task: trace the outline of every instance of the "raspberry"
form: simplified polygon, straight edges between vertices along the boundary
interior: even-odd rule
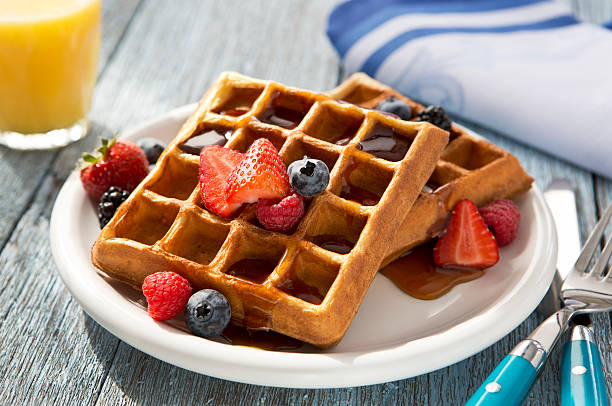
[[[505,199],[500,199],[480,209],[479,211],[483,219],[489,228],[493,233],[499,246],[504,246],[510,244],[516,236],[520,222],[520,213],[518,208],[512,201]]]
[[[300,221],[304,214],[304,203],[302,197],[293,191],[281,201],[269,199],[259,199],[257,205],[256,214],[259,221],[264,228],[272,231],[287,232],[292,230]]]
[[[142,289],[148,303],[148,314],[155,320],[162,321],[171,319],[184,310],[186,304],[193,291],[188,281],[183,277],[173,272],[157,272],[146,277],[142,286]]]

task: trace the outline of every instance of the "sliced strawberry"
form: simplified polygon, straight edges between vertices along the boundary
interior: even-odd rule
[[[484,269],[492,266],[499,261],[499,250],[496,241],[484,222],[473,202],[466,199],[458,202],[453,211],[445,234],[439,239],[434,248],[434,262],[439,266],[464,267]]]
[[[278,152],[269,140],[262,138],[255,141],[247,151],[243,160],[233,170],[227,179],[226,198],[229,203],[254,203],[260,199],[281,199],[287,195],[290,189],[289,181],[285,166]]]
[[[230,217],[242,204],[229,204],[225,198],[226,181],[232,170],[241,162],[244,157],[242,153],[219,146],[208,146],[202,149],[200,156],[200,189],[203,201],[207,209],[216,214],[223,217]]]

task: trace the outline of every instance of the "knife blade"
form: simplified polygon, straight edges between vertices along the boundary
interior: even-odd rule
[[[555,223],[558,239],[558,253],[556,265],[556,271],[550,287],[546,295],[538,307],[538,312],[543,316],[547,317],[561,308],[562,301],[559,295],[561,285],[563,281],[572,268],[574,262],[580,253],[581,247],[575,196],[571,183],[567,180],[554,180],[547,188],[544,193],[544,197],[548,205]]]
[[[600,357],[591,328],[591,320],[589,315],[582,315],[574,319],[570,341],[566,343],[563,350],[561,372],[561,406],[578,405],[608,406],[606,389]],[[557,271],[550,289],[537,311],[549,315],[561,306],[561,300],[558,294],[560,285],[571,269],[580,252],[580,241],[575,196],[573,189],[569,181],[565,180],[558,180],[551,183],[544,193],[545,199],[551,211],[557,231],[559,251],[557,261]]]

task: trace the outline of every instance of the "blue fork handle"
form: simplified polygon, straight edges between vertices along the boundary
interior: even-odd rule
[[[588,326],[576,325],[572,331],[571,340],[566,343],[563,350],[561,373],[561,402],[562,406],[609,406],[608,399],[599,351],[594,341],[592,332]]]
[[[542,365],[545,354],[537,342],[527,339],[519,343],[497,366],[481,385],[467,402],[465,406],[507,406],[520,405],[529,392],[532,385],[537,376],[538,368]]]

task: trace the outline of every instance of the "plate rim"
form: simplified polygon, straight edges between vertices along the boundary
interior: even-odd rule
[[[52,252],[60,277],[72,295],[90,317],[122,341],[154,357],[174,365],[209,376],[250,384],[294,388],[338,388],[376,384],[425,374],[461,361],[488,347],[505,336],[528,317],[544,296],[553,278],[557,253],[557,237],[552,217],[541,192],[535,182],[528,194],[532,193],[540,229],[550,238],[539,238],[536,242],[540,244],[534,251],[544,253],[530,262],[531,272],[525,271],[515,286],[491,305],[485,313],[480,313],[444,331],[399,345],[372,351],[352,351],[340,353],[295,353],[263,351],[255,348],[228,345],[186,334],[176,337],[176,329],[169,325],[135,317],[147,329],[137,328],[126,319],[115,317],[111,309],[118,305],[107,301],[101,310],[94,298],[102,293],[96,291],[87,276],[97,278],[112,289],[96,272],[73,273],[70,269],[78,265],[68,260],[71,251],[70,240],[60,238],[66,216],[75,212],[77,202],[87,199],[72,199],[75,193],[82,193],[77,173],[73,172],[66,180],[55,201],[50,222],[50,236]],[[184,121],[197,104],[188,104],[169,111],[123,132],[122,136],[129,138],[152,127],[158,126],[169,120]],[[540,275],[530,287],[532,293],[525,298],[521,307],[511,307],[510,316],[496,321],[496,328],[490,328],[490,323],[485,323],[495,313],[511,306],[515,293],[534,277],[534,269],[541,269]],[[445,346],[444,356],[432,356],[449,335],[462,346]],[[469,128],[460,126],[471,135],[481,137]],[[113,310],[121,311],[121,306]]]

